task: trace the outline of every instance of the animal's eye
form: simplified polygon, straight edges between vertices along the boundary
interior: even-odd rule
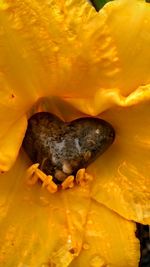
[[[100,155],[111,145],[114,140],[115,134],[113,127],[107,122],[103,120],[95,118],[84,118],[78,119],[69,123],[62,122],[58,117],[46,112],[42,112],[34,115],[29,119],[27,131],[23,142],[23,146],[33,163],[40,163],[40,168],[45,174],[53,176],[56,182],[61,182],[65,180],[69,175],[75,174],[81,168],[87,167],[96,157]],[[96,136],[95,131],[98,131]]]

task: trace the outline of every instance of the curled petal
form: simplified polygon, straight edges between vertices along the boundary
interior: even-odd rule
[[[87,83],[90,83],[90,76],[89,74],[92,69],[95,74],[93,83],[93,87],[91,90],[87,85],[87,93],[89,89],[92,94],[89,98],[89,94],[82,96],[82,95],[75,97],[73,94],[71,97],[66,95],[65,100],[71,104],[72,104],[81,111],[90,115],[96,115],[115,105],[127,106],[141,102],[150,98],[150,87],[149,89],[150,80],[149,76],[150,62],[149,50],[150,40],[149,30],[150,24],[150,5],[144,1],[136,1],[120,0],[111,2],[108,4],[98,13],[97,24],[99,28],[98,34],[93,35],[89,42],[91,49],[88,50],[92,52],[91,58],[94,60],[96,52],[97,60],[104,57],[107,62],[107,67],[105,70],[102,60],[100,65],[94,63],[93,66],[89,64],[89,68],[86,79]],[[111,50],[109,46],[101,53],[101,46],[108,44],[106,40],[107,38],[110,42]],[[103,39],[103,32],[99,27],[103,21],[105,26],[104,29],[106,38]],[[93,43],[96,45],[95,52],[92,51]],[[96,38],[99,38],[99,46],[96,41]],[[100,76],[102,71],[106,75]],[[107,76],[107,81],[103,78]],[[109,53],[109,49],[113,53]],[[99,83],[95,84],[97,80]]]
[[[121,0],[117,1],[112,1],[111,4],[105,6],[104,9],[107,14],[107,25],[113,38],[117,51],[119,59],[120,65],[120,70],[119,79],[117,83],[122,95],[127,95],[132,92],[141,85],[145,85],[150,83],[150,77],[149,73],[150,65],[150,52],[149,54],[150,38],[149,30],[150,24],[150,5],[143,0],[141,1],[135,0],[131,1],[127,0]]]
[[[140,103],[142,103],[150,100],[150,84],[148,84],[144,86],[139,86],[137,89],[132,92],[127,96],[123,96],[116,88],[107,90],[103,89],[97,91],[97,92],[93,98],[74,98],[72,99],[64,98],[65,101],[70,104],[78,110],[84,113],[88,114],[92,116],[96,116],[101,113],[115,106],[126,107],[134,106]]]
[[[150,224],[150,199],[149,180],[150,166],[149,162],[150,154],[150,148],[149,135],[150,129],[149,102],[141,104],[135,106],[122,109],[118,108],[111,109],[101,116],[111,122],[115,129],[116,133],[116,138],[115,142],[107,152],[89,167],[90,172],[95,175],[95,182],[93,183],[92,196],[96,201],[103,204],[128,219],[147,224]]]
[[[123,267],[133,267],[138,266],[139,258],[139,243],[135,236],[135,227],[134,223],[125,220],[116,214],[112,212],[103,206],[95,202],[92,202],[90,208],[87,218],[87,223],[86,223],[84,239],[83,249],[80,254],[78,258],[73,261],[70,267],[80,267],[84,266],[91,267],[107,266],[118,267],[122,266]],[[131,250],[128,249],[130,246]]]
[[[27,0],[22,1],[18,0],[16,1],[4,0],[0,7],[1,32],[0,37],[1,42],[0,53],[2,55],[0,64],[5,73],[5,81],[9,83],[10,88],[24,88],[24,92],[30,95],[30,91],[34,92],[36,97],[56,95],[67,98],[88,98],[96,95],[97,92],[103,88],[107,90],[114,88],[123,96],[132,92],[138,87],[149,83],[149,55],[148,51],[149,45],[149,24],[150,10],[148,5],[143,1],[114,1],[107,5],[98,13],[84,0],[81,1],[69,0],[62,3],[59,1],[41,1],[35,0],[31,2]],[[127,19],[129,23],[125,23]]]
[[[27,125],[27,121],[26,116],[24,116],[11,126],[11,129],[9,128],[6,135],[1,138],[0,141],[0,145],[1,149],[0,150],[0,172],[4,172],[9,170],[12,165],[13,165],[16,158],[19,152],[21,144],[22,144],[22,140],[24,136]]]

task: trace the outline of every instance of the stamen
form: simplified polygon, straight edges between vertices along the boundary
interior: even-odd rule
[[[58,189],[58,187],[52,180],[47,187],[47,190],[51,193],[56,193]]]
[[[62,186],[62,189],[72,188],[74,185],[74,177],[75,176],[71,175],[69,176],[68,176],[64,182],[63,182],[61,186]]]
[[[77,184],[82,185],[80,186],[84,186],[89,182],[93,180],[93,179],[92,175],[89,174],[85,172],[85,168],[81,169],[79,169],[76,175],[76,180]]]

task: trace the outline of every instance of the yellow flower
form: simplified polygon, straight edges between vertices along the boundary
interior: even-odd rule
[[[0,7],[0,146],[0,169],[2,173],[0,178],[0,219],[1,223],[0,238],[0,266],[37,267],[55,266],[60,267],[83,267],[137,267],[139,260],[139,243],[135,236],[135,222],[150,224],[150,197],[149,180],[150,166],[149,162],[150,150],[150,112],[149,108],[150,94],[150,55],[149,51],[150,39],[149,29],[150,25],[150,5],[143,0],[119,0],[109,3],[98,13],[84,0],[41,0],[5,0],[0,0]],[[39,108],[51,112],[68,121],[85,115],[98,116],[107,120],[114,126],[116,133],[116,140],[110,149],[89,166],[87,170],[94,178],[94,182],[83,187],[76,186],[72,189],[51,194],[37,185],[31,188],[26,185],[25,175],[30,163],[24,152],[20,149],[27,125],[27,119],[33,113],[37,112]]]

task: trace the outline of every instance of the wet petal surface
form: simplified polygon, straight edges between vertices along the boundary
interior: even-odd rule
[[[0,198],[0,223],[1,227],[0,236],[0,264],[7,267],[11,265],[16,266],[20,264],[34,267],[51,262],[56,264],[56,266],[68,266],[74,257],[74,253],[78,255],[81,248],[83,232],[90,200],[89,197],[89,190],[88,189],[77,188],[52,195],[45,190],[42,190],[40,185],[30,188],[27,187],[25,177],[28,164],[26,156],[22,154],[11,171],[6,174],[1,175],[0,184],[1,191]],[[72,254],[72,250],[76,251],[73,253]],[[77,195],[77,198],[73,197]]]
[[[126,218],[140,222],[150,224],[150,199],[149,180],[150,166],[149,162],[150,154],[149,138],[150,128],[150,118],[149,101],[147,103],[124,109],[118,108],[103,113],[103,118],[107,117],[108,120],[114,125],[116,132],[116,140],[110,149],[89,168],[90,172],[95,175],[95,182],[93,183],[92,196],[94,199],[110,208]]]
[[[59,1],[49,1],[45,0],[41,2],[37,0],[31,1],[26,0],[22,1],[3,0],[0,4],[0,20],[1,24],[0,33],[0,85],[2,89],[1,94],[0,108],[1,114],[5,114],[5,121],[1,117],[0,138],[3,138],[7,133],[8,128],[22,116],[29,111],[36,101],[42,97],[61,97],[73,105],[80,111],[90,115],[96,115],[115,105],[125,106],[135,104],[134,98],[139,95],[139,101],[143,101],[150,98],[149,79],[149,42],[150,6],[144,1],[132,1],[132,5],[129,1],[114,1],[108,4],[98,13],[84,0],[77,1],[73,0],[62,3]],[[6,163],[8,169],[10,165],[9,162]],[[17,147],[14,156],[18,153]],[[132,30],[128,36],[129,29],[133,29]],[[128,98],[123,98],[131,93]],[[124,23],[127,19],[129,23]],[[132,60],[133,64],[129,64]]]
[[[150,37],[149,33],[150,17],[150,6],[143,1],[136,1],[118,0],[107,5],[98,14],[85,0],[51,1],[30,0],[19,1],[3,0],[0,4],[0,85],[1,89],[0,112],[1,121],[0,130],[0,140],[4,140],[3,154],[0,158],[0,165],[4,171],[11,166],[17,155],[26,127],[26,114],[40,97],[60,97],[78,109],[81,118],[83,112],[90,115],[97,115],[105,110],[103,117],[114,125],[118,136],[114,147],[89,167],[88,171],[95,176],[91,194],[89,188],[77,188],[53,195],[41,190],[38,185],[29,190],[25,185],[25,170],[30,163],[26,165],[27,159],[23,156],[19,157],[16,165],[9,173],[1,175],[0,183],[1,192],[0,196],[1,238],[0,262],[4,267],[26,265],[32,266],[53,264],[59,267],[65,267],[72,263],[76,265],[75,257],[79,255],[78,263],[81,267],[86,258],[92,266],[107,265],[111,264],[106,258],[106,252],[110,251],[108,257],[114,267],[120,264],[124,265],[124,253],[128,266],[138,265],[139,252],[137,242],[134,235],[134,224],[120,217],[103,207],[103,205],[118,213],[125,218],[150,224],[150,215],[149,168],[149,104],[139,104],[150,99],[149,74],[150,65],[149,50]],[[103,242],[103,237],[97,235],[88,224],[88,220],[94,219],[96,232],[106,226],[106,220],[112,222],[110,226],[119,224],[118,240],[115,236],[116,232],[110,233],[113,250],[112,255],[108,244]],[[68,114],[66,109],[64,116],[71,121],[75,113]],[[102,242],[104,257],[102,257],[98,246]],[[120,243],[128,249],[122,254]],[[95,245],[92,240],[97,244],[97,253],[95,256]],[[132,247],[132,251],[127,248],[127,243]],[[126,233],[122,237],[122,230]],[[19,138],[14,139],[17,133]],[[119,254],[114,250],[118,248]],[[84,251],[80,250],[84,245]],[[13,150],[11,154],[9,148]],[[91,204],[90,196],[93,200]],[[90,248],[88,253],[88,244]]]
[[[124,219],[113,213],[102,205],[100,205],[96,202],[92,202],[90,208],[87,218],[87,222],[85,231],[83,249],[81,253],[78,258],[74,260],[70,266],[73,267],[79,266],[78,267],[86,266],[89,267],[107,267],[111,266],[118,267],[124,267],[128,266],[133,267],[138,266],[139,256],[136,251],[139,247],[138,240],[136,240],[134,235],[135,227],[132,222],[125,223]],[[132,249],[129,252],[129,246]]]
[[[0,223],[1,227],[0,234],[0,264],[5,267],[12,266],[21,266],[25,265],[34,267],[41,266],[46,266],[53,265],[57,267],[78,266],[83,266],[83,261],[90,267],[96,266],[102,262],[107,264],[111,262],[111,266],[115,267],[120,265],[125,267],[124,260],[131,267],[137,266],[139,258],[139,245],[135,236],[135,227],[134,223],[125,220],[107,209],[103,206],[92,201],[90,197],[90,189],[88,186],[84,187],[77,186],[70,190],[61,191],[53,195],[42,189],[38,184],[32,188],[28,188],[25,183],[25,177],[26,169],[29,163],[25,155],[22,152],[20,157],[13,168],[6,174],[1,174],[0,185]],[[112,232],[112,225],[115,226]],[[130,246],[130,251],[127,247]]]

